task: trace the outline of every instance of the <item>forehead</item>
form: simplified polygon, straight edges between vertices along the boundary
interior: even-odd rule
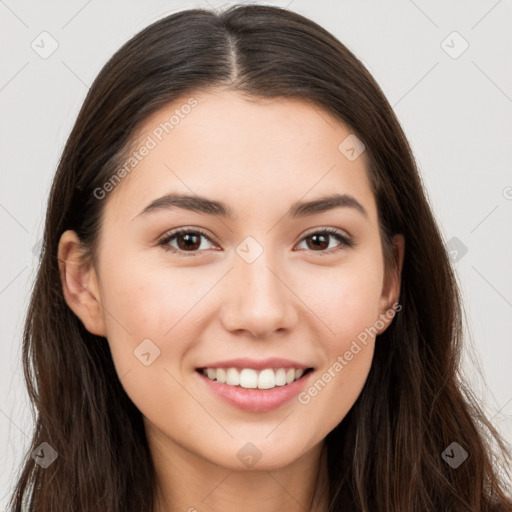
[[[334,193],[348,193],[357,197],[371,213],[375,206],[367,173],[367,161],[364,151],[359,157],[348,159],[345,150],[353,135],[346,125],[315,104],[306,100],[282,98],[266,99],[255,98],[236,92],[213,89],[184,95],[153,114],[144,121],[133,140],[132,151],[133,168],[126,166],[128,172],[110,195],[109,202],[119,208],[139,206],[164,193],[174,192],[193,193],[216,198],[232,205],[235,211],[252,202],[262,204],[290,204],[298,199]]]

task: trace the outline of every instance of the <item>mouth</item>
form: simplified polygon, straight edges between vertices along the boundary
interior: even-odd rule
[[[311,372],[314,368],[266,368],[262,369],[229,367],[230,368],[218,367],[220,368],[210,367],[206,368],[198,368],[197,371],[210,380],[233,387],[248,389],[268,390],[289,385],[305,376]]]
[[[204,386],[216,398],[230,405],[247,412],[258,413],[270,411],[278,408],[289,402],[301,392],[307,384],[315,368],[309,367],[300,368],[290,367],[268,367],[258,368],[230,366],[226,367],[209,366],[196,369],[196,373]]]

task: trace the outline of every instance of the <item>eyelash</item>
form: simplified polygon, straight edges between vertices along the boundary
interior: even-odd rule
[[[204,237],[213,243],[208,235],[200,229],[196,228],[192,229],[188,228],[182,228],[175,231],[168,233],[158,242],[158,246],[162,246],[164,250],[183,255],[186,257],[195,257],[202,251],[192,251],[190,252],[177,249],[169,245],[169,242],[178,236],[184,234],[197,234]],[[313,252],[318,252],[318,254],[322,256],[336,253],[341,250],[345,250],[351,248],[355,245],[354,241],[350,238],[343,235],[337,230],[330,228],[324,228],[313,232],[309,233],[301,239],[299,243],[310,237],[317,235],[328,235],[337,239],[341,242],[340,247],[328,250],[316,251],[310,251]]]

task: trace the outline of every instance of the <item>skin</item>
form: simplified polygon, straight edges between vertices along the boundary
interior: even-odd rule
[[[238,357],[286,357],[316,368],[308,378],[306,390],[328,370],[364,329],[374,325],[398,301],[405,240],[401,234],[393,238],[398,267],[385,272],[375,199],[368,180],[366,153],[350,162],[337,148],[350,132],[346,126],[324,111],[300,100],[261,100],[218,89],[194,93],[198,105],[107,195],[96,260],[82,259],[75,232],[64,232],[58,249],[65,300],[91,333],[107,337],[122,386],[142,413],[160,485],[156,510],[237,511],[325,510],[325,462],[320,456],[325,436],[345,417],[360,393],[371,366],[375,341],[373,337],[307,405],[295,399],[270,412],[246,412],[222,401],[207,389],[195,369],[210,362]],[[151,201],[170,192],[196,194],[227,203],[236,215],[233,221],[177,208],[138,215]],[[285,215],[294,201],[315,199],[335,192],[353,195],[366,210],[367,218],[354,208],[342,207],[292,220]],[[201,237],[192,252],[174,253],[157,244],[160,238],[174,228],[202,228],[209,238]],[[185,102],[190,95],[149,117],[138,134],[141,141]],[[346,247],[333,236],[316,248],[309,235],[328,227],[354,239],[354,247]],[[134,350],[148,337],[160,349],[160,355],[147,367],[134,356]],[[235,250],[248,235],[255,239],[264,252],[249,264]],[[261,458],[252,468],[244,465],[236,454],[249,441],[261,452]],[[169,243],[176,249],[188,250],[179,236]],[[383,332],[392,320],[385,318],[378,332]],[[318,500],[308,509],[316,487]]]

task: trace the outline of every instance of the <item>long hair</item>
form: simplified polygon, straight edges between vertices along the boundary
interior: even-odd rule
[[[505,488],[511,454],[459,374],[462,334],[461,302],[456,280],[405,135],[383,92],[362,63],[339,41],[322,27],[294,12],[275,7],[252,5],[232,7],[220,13],[197,9],[179,12],[153,23],[132,38],[106,63],[91,87],[67,141],[54,178],[47,209],[42,253],[24,328],[22,354],[25,379],[36,422],[29,452],[25,456],[11,501],[14,512],[20,510],[23,493],[33,481],[32,508],[38,512],[81,511],[136,512],[153,510],[157,482],[141,416],[119,382],[106,339],[89,333],[64,300],[57,259],[58,242],[63,231],[73,229],[93,255],[104,205],[93,193],[113,176],[133,143],[133,135],[147,117],[181,96],[214,86],[246,93],[256,98],[298,98],[328,112],[347,125],[365,145],[371,183],[376,200],[384,255],[389,255],[391,236],[402,232],[406,249],[403,263],[400,302],[403,307],[376,342],[373,362],[362,392],[344,420],[325,437],[329,485],[329,511],[451,512],[512,510],[512,502]],[[43,470],[30,454],[45,441],[58,453],[58,460]],[[469,456],[457,469],[448,464],[443,454],[454,443]],[[387,268],[394,263],[386,256]]]

